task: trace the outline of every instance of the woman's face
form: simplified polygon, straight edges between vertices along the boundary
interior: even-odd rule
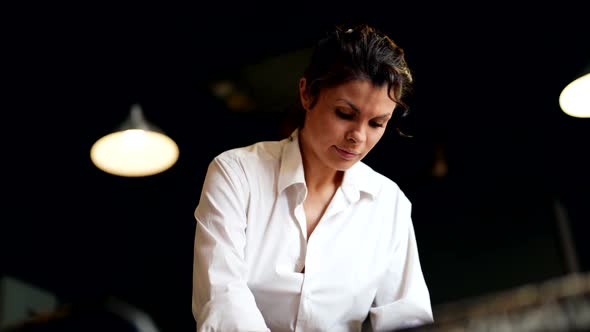
[[[338,170],[346,170],[358,161],[364,158],[378,142],[384,133],[388,121],[391,117],[396,104],[389,96],[387,85],[376,87],[371,82],[362,80],[351,81],[335,87],[324,89],[320,92],[316,104],[310,109],[311,100],[305,92],[306,82],[304,78],[300,82],[300,96],[302,104],[306,112],[304,127],[301,131],[303,154],[307,161],[319,166],[325,166]]]

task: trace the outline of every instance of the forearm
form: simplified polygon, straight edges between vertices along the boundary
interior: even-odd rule
[[[195,242],[195,248],[193,280],[193,314],[197,323],[197,331],[269,331],[257,306],[253,295],[247,285],[247,269],[246,264],[236,248],[231,244],[205,229],[202,224],[198,221]]]
[[[248,331],[266,332],[270,331],[267,327],[261,314],[256,305],[251,292],[247,289],[236,289],[231,292],[219,295],[209,301],[203,305],[194,305],[193,308],[197,307],[201,309],[194,312],[198,332],[211,331],[231,331],[235,332]]]

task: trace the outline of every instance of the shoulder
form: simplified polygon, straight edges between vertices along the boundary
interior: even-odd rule
[[[265,163],[271,162],[280,158],[283,144],[284,144],[284,140],[279,141],[261,141],[249,145],[233,148],[222,152],[213,158],[212,163],[220,163],[226,165],[240,165],[244,166],[261,165]]]
[[[397,239],[400,234],[405,234],[411,228],[413,228],[412,221],[412,213],[413,207],[412,203],[402,188],[392,179],[374,170],[371,173],[372,181],[379,184],[379,189],[374,199],[375,205],[375,210],[379,212],[383,217],[384,224],[382,229],[385,234],[387,229],[391,231],[390,235]]]
[[[365,174],[366,181],[365,185],[368,191],[372,192],[376,199],[390,201],[391,199],[400,200],[398,199],[409,201],[405,194],[398,184],[398,183],[376,170],[361,161],[360,162],[358,167],[362,169],[362,173]]]

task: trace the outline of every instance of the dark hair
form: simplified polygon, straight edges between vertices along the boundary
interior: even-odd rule
[[[354,80],[368,80],[378,87],[387,84],[390,96],[402,111],[396,119],[400,119],[408,114],[409,108],[402,98],[411,90],[412,74],[406,62],[404,52],[392,39],[368,24],[350,25],[338,25],[323,38],[318,41],[313,48],[309,63],[303,74],[307,82],[307,92],[312,99],[311,107],[314,106],[322,89],[333,87]],[[287,117],[290,127],[284,130],[290,134],[290,130],[303,127],[305,113],[299,101]],[[395,122],[396,130],[403,135],[399,128],[399,123]]]

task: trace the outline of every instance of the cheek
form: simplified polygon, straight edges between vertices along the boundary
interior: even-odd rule
[[[372,149],[380,140],[383,136],[384,133],[383,130],[379,130],[381,131],[373,133],[369,135],[368,134],[367,142],[367,146],[368,150]]]
[[[324,136],[328,136],[341,135],[347,130],[346,124],[333,118],[327,116],[317,119],[315,126],[320,135]]]

